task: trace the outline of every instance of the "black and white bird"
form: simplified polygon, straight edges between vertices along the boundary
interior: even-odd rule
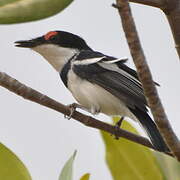
[[[46,34],[37,38],[25,41],[17,41],[15,46],[30,48],[43,56],[54,68],[59,74],[64,84],[70,91],[79,104],[93,114],[99,113],[100,112],[110,116],[118,115],[128,117],[139,122],[143,126],[150,138],[152,143],[157,150],[165,152],[168,152],[169,150],[158,130],[156,125],[148,114],[147,104],[140,81],[139,80],[136,71],[128,67],[125,63],[128,59],[118,59],[93,50],[87,44],[81,37],[65,31],[51,31]]]

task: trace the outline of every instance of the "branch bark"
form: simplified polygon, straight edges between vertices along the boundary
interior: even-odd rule
[[[174,38],[175,44],[176,49],[179,56],[180,58],[180,1],[178,0],[169,0],[167,1],[168,5],[168,9],[165,11],[164,11],[165,13],[171,28],[172,33]]]
[[[177,51],[179,57],[180,59],[180,1],[178,0],[130,0],[130,2],[132,2],[147,5],[154,7],[160,8],[166,15],[167,18],[174,38],[175,43],[175,47]]]
[[[130,0],[130,2],[137,3],[150,6],[160,8],[164,8],[165,4],[165,1],[163,0]]]
[[[128,0],[116,0],[117,4],[116,6],[118,9],[121,18],[122,24],[125,34],[130,50],[134,62],[137,69],[138,75],[142,83],[143,89],[153,116],[156,123],[167,144],[173,153],[180,162],[180,144],[178,139],[173,131],[171,126],[168,120],[163,107],[161,103],[160,99],[158,95],[157,90],[154,84],[150,70],[147,64],[145,56],[141,46],[140,42],[132,15]]]
[[[64,105],[33,89],[21,83],[15,79],[4,73],[0,72],[0,86],[1,86],[24,98],[37,103],[44,106],[52,109],[63,114],[68,116],[71,112],[69,107]],[[85,125],[89,127],[90,127],[105,131],[117,137],[122,137],[127,139],[131,141],[145,146],[152,149],[156,150],[152,145],[148,139],[138,135],[132,133],[122,129],[117,129],[116,127],[91,117],[83,114],[77,111],[74,111],[73,115],[72,113],[72,118]],[[165,153],[167,154],[171,156],[173,155],[170,153]]]

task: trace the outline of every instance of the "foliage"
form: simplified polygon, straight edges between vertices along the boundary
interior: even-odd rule
[[[75,158],[77,152],[75,151],[73,154],[65,164],[60,174],[59,179],[60,180],[72,180],[73,174],[73,165]],[[80,179],[81,180],[89,180],[90,174],[88,173],[84,174]]]
[[[158,152],[154,152],[155,155],[157,159],[157,161],[159,164],[165,176],[165,179],[168,180],[180,180],[180,163],[175,159],[171,157],[164,154]]]
[[[66,162],[60,174],[59,179],[60,180],[72,180],[73,168],[73,164],[76,154],[76,150],[67,162]]]
[[[3,180],[32,180],[30,175],[28,171],[24,165],[14,153],[5,146],[4,145],[0,143],[0,179]]]
[[[0,24],[4,24],[19,23],[24,22],[37,20],[45,18],[53,15],[61,11],[66,7],[73,1],[71,0],[1,0],[0,3]]]
[[[80,179],[81,180],[89,180],[90,174],[88,173],[84,174]]]
[[[152,151],[147,148],[135,143],[134,143],[122,138],[122,139],[117,140],[113,138],[109,134],[105,132],[101,132],[105,144],[106,150],[106,160],[114,180],[121,180],[143,179],[150,180],[154,179],[159,180],[163,180],[164,175],[163,174],[160,168]],[[124,121],[123,120],[122,128],[132,132],[137,134],[137,132],[128,122]]]

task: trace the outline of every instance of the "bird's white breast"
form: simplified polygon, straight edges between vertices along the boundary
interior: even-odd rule
[[[104,114],[112,116],[113,115],[117,115],[130,117],[132,119],[136,120],[135,116],[134,116],[124,104],[123,102],[107,91],[101,87],[95,84],[93,84],[87,81],[80,78],[71,70],[68,74],[68,87],[71,92],[76,100],[82,105],[88,109],[93,113],[95,113],[92,111],[100,110],[100,112],[104,113]]]

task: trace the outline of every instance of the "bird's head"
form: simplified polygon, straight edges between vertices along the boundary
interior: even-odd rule
[[[37,52],[43,56],[57,71],[60,71],[65,63],[73,56],[77,53],[82,50],[89,50],[91,49],[82,38],[78,36],[68,32],[62,31],[51,31],[46,34],[42,36],[30,40],[16,41],[16,45],[14,46],[20,47],[29,48]]]

